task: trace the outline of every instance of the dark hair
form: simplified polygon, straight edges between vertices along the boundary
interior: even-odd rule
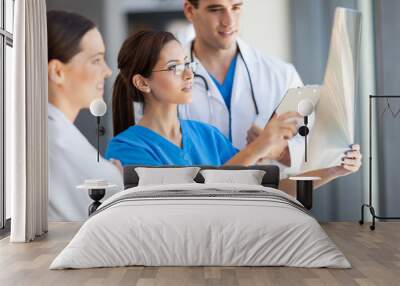
[[[144,98],[142,92],[135,87],[132,83],[132,77],[137,74],[147,77],[150,76],[159,58],[160,53],[165,44],[173,40],[178,41],[173,34],[163,31],[140,31],[126,39],[121,48],[118,55],[118,67],[120,71],[114,83],[113,88],[112,100],[113,110],[113,119],[114,135],[118,134],[126,129],[130,126],[135,124],[133,102],[140,102],[144,104]]]
[[[48,62],[55,58],[62,62],[66,63],[75,55],[80,52],[80,42],[83,36],[90,30],[97,26],[90,20],[78,14],[64,11],[49,11],[47,14],[47,25],[48,47]]]
[[[199,1],[201,0],[188,0],[188,2],[192,4],[196,9],[199,7]]]

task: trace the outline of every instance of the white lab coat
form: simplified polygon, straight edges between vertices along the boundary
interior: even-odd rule
[[[118,191],[122,190],[123,186],[122,176],[118,169],[111,163],[101,158],[97,163],[97,151],[89,142],[86,138],[66,117],[62,112],[49,103],[48,108],[48,141],[49,163],[49,219],[55,221],[82,221],[88,219],[88,207],[93,201],[89,198],[87,190],[79,190],[75,187],[84,183],[84,179],[103,179],[118,186],[116,189],[106,191],[106,198]]]
[[[262,128],[265,126],[285,94],[288,89],[303,86],[303,84],[298,74],[293,65],[284,62],[277,59],[264,57],[260,52],[238,39],[238,46],[247,64],[253,85],[255,99],[257,103],[260,115],[256,116],[256,111],[252,100],[250,82],[248,74],[244,63],[242,57],[238,55],[233,85],[231,100],[231,113],[230,115],[222,96],[217,87],[204,67],[196,57],[195,59],[199,64],[196,74],[199,74],[206,78],[210,89],[210,96],[207,95],[204,82],[200,78],[195,78],[193,86],[193,99],[191,103],[179,106],[179,114],[181,118],[196,120],[211,124],[215,126],[227,137],[229,137],[229,127],[231,119],[231,132],[233,145],[241,150],[248,143],[246,142],[247,132],[253,123]],[[292,165],[290,169],[281,167],[281,171],[292,174],[299,172],[304,151],[304,139],[298,135],[289,141],[289,148]],[[186,48],[188,58],[190,58],[190,43]]]

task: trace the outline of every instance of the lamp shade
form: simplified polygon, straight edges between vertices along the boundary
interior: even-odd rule
[[[103,99],[95,99],[97,100],[93,100],[90,105],[90,111],[92,115],[99,117],[103,116],[106,112],[107,110],[107,106]]]
[[[298,113],[302,116],[308,116],[312,113],[314,109],[314,105],[312,101],[308,99],[302,99],[298,104]]]

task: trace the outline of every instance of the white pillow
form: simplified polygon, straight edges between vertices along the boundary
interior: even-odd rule
[[[266,172],[262,170],[223,170],[211,169],[208,169],[200,171],[205,180],[205,183],[229,183],[244,184],[257,185],[261,185],[264,176]]]
[[[197,167],[167,168],[137,167],[135,170],[138,175],[139,179],[138,186],[154,185],[175,184],[195,183],[194,179],[201,168]]]

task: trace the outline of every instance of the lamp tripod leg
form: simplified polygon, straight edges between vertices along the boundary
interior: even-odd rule
[[[305,137],[305,162],[307,162],[307,134]]]
[[[100,130],[100,116],[97,116],[97,162],[99,162],[99,146]]]
[[[376,216],[374,208],[371,206],[370,207],[370,212],[372,216],[372,225],[370,226],[370,230],[375,230],[375,224]]]
[[[361,220],[359,222],[360,225],[363,225],[364,223],[364,205],[365,207],[364,203],[361,207]]]

